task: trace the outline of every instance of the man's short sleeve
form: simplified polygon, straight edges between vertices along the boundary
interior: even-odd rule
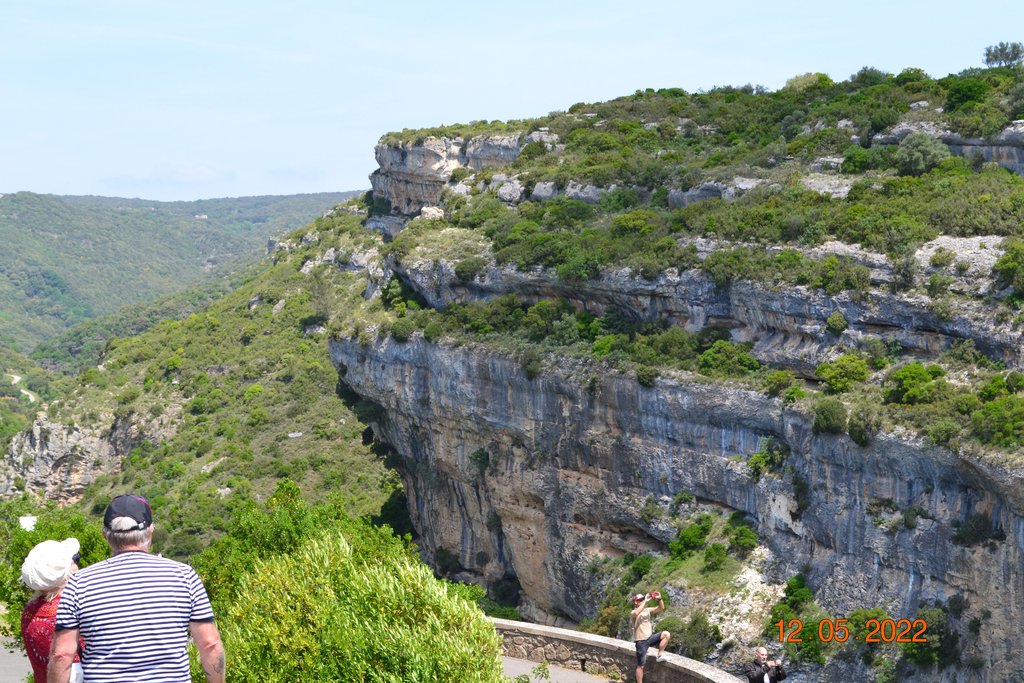
[[[55,620],[55,630],[61,630],[78,629],[80,626],[80,618],[78,592],[78,584],[73,575],[61,593],[60,599]]]
[[[190,598],[190,605],[191,609],[189,619],[192,622],[214,622],[214,617],[211,604],[204,586],[195,571],[190,566],[188,569],[187,581]]]

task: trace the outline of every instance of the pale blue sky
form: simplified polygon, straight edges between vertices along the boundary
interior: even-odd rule
[[[892,72],[914,65],[937,77],[981,64],[985,45],[1024,39],[1024,2],[910,2],[865,0],[847,3],[776,1],[686,2],[682,1],[494,2],[291,0],[271,3],[258,0],[0,0],[0,193],[19,191],[137,197],[164,200],[363,189],[374,166],[373,145],[385,131],[487,119],[525,118],[565,109],[577,101],[602,101],[647,87],[681,87],[691,91],[722,85],[762,84],[774,90],[795,74],[820,70],[841,81],[866,64]]]

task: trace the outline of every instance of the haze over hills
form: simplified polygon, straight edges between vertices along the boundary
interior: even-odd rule
[[[186,202],[160,202],[135,199],[41,195],[28,192],[0,195],[0,298],[0,339],[25,353],[43,340],[82,321],[114,312],[125,304],[144,302],[181,289],[261,255],[268,238],[298,227],[355,193],[349,192],[215,199]]]

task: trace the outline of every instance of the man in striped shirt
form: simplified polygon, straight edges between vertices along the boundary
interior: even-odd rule
[[[105,512],[103,533],[112,550],[113,557],[77,572],[66,586],[58,610],[47,678],[48,683],[68,683],[80,633],[86,642],[81,658],[85,682],[122,683],[189,683],[190,677],[186,645],[190,633],[196,645],[208,683],[223,683],[225,678],[225,655],[206,591],[194,570],[187,565],[149,554],[153,533],[152,514],[148,502],[140,496],[122,495],[112,501]]]

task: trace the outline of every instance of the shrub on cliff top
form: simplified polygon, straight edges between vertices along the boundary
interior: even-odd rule
[[[841,433],[846,430],[847,420],[847,410],[842,401],[834,398],[824,398],[817,402],[814,407],[815,418],[813,424],[813,430],[816,434],[823,433]]]

